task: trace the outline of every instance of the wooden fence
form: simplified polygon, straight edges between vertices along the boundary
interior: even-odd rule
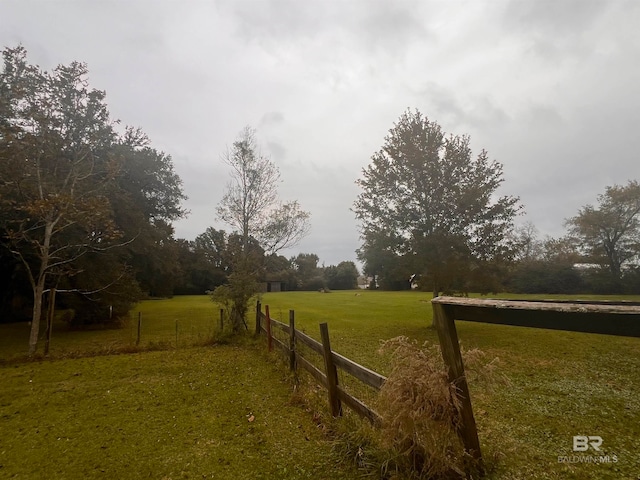
[[[464,366],[460,352],[455,320],[462,320],[507,325],[634,337],[640,337],[640,303],[628,302],[539,301],[496,300],[449,297],[437,297],[432,300],[434,324],[437,330],[443,358],[448,368],[449,380],[457,386],[462,404],[462,421],[458,432],[466,449],[477,461],[482,469],[482,459],[475,421],[467,384],[464,374]]]
[[[256,308],[256,335],[264,333],[267,337],[267,343],[269,351],[276,347],[282,350],[288,360],[290,369],[296,373],[298,366],[310,373],[328,392],[329,403],[332,415],[336,417],[342,415],[342,407],[343,403],[362,417],[368,419],[373,425],[379,425],[381,420],[378,414],[361,400],[347,392],[339,382],[338,369],[346,373],[366,385],[378,391],[387,378],[331,350],[328,327],[326,323],[320,323],[321,343],[295,328],[295,314],[293,310],[289,310],[289,325],[270,318],[268,305],[263,312],[259,301]],[[303,354],[299,345],[303,345],[323,359],[324,369],[318,368],[311,359]],[[287,341],[278,338],[274,333],[275,328],[287,334]]]

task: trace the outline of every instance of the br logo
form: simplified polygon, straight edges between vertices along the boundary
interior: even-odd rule
[[[582,452],[586,451],[591,447],[596,451],[600,451],[600,446],[602,445],[603,441],[602,437],[598,436],[583,436],[579,435],[577,436],[573,436],[573,451],[578,451]]]

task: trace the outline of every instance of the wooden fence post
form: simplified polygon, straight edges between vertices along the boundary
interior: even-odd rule
[[[255,336],[259,336],[261,332],[261,302],[257,300],[256,309],[256,321]]]
[[[458,429],[458,433],[463,443],[465,449],[476,461],[481,476],[484,470],[478,436],[468,386],[465,375],[452,309],[444,305],[438,304],[432,304],[434,316],[434,321],[437,331],[443,359],[448,369],[449,381],[455,385],[459,393],[458,395],[461,402],[461,424]]]
[[[266,321],[266,325],[267,341],[268,351],[271,352],[273,348],[272,344],[271,323],[270,314],[268,305],[265,306]]]
[[[136,345],[137,346],[139,346],[141,338],[141,312],[138,312],[137,334]]]
[[[295,317],[294,310],[289,310],[289,326],[290,330],[289,341],[289,362],[290,370],[294,372],[296,371],[296,359],[295,336]]]
[[[220,316],[219,321],[220,331],[222,332],[224,329],[224,309],[220,309]]]
[[[321,323],[320,327],[325,367],[328,387],[329,400],[332,416],[337,417],[342,415],[342,408],[340,399],[338,395],[338,380],[337,369],[333,361],[328,329],[327,323]]]

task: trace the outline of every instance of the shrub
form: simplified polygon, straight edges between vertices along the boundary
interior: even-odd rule
[[[228,276],[228,284],[218,286],[210,295],[211,300],[221,305],[226,311],[231,322],[233,333],[239,333],[243,326],[248,329],[246,321],[247,312],[249,308],[249,302],[260,290],[260,286],[256,281],[254,275],[245,271],[237,271]]]

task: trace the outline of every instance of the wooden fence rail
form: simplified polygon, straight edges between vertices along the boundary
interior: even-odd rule
[[[263,312],[259,301],[256,308],[256,334],[266,334],[268,346],[274,345],[280,349],[289,360],[291,370],[296,372],[298,367],[304,369],[321,385],[327,389],[329,402],[333,416],[342,416],[342,403],[362,417],[368,419],[373,425],[379,425],[381,421],[380,415],[361,400],[348,393],[338,380],[338,368],[375,390],[380,390],[387,378],[335,352],[331,348],[327,323],[320,324],[322,342],[316,340],[295,328],[295,315],[293,309],[289,313],[289,325],[270,318],[268,305]],[[321,357],[323,361],[324,369],[319,368],[297,348],[298,344],[302,344]],[[285,342],[272,334],[274,329],[280,330],[289,336],[289,342]]]
[[[477,431],[457,335],[455,320],[462,320],[507,325],[634,337],[640,337],[640,304],[631,302],[536,301],[475,299],[454,297],[437,297],[432,300],[434,324],[437,330],[443,358],[448,368],[449,380],[457,386],[462,405],[462,420],[458,432],[466,449],[477,461],[482,469],[482,460]]]

